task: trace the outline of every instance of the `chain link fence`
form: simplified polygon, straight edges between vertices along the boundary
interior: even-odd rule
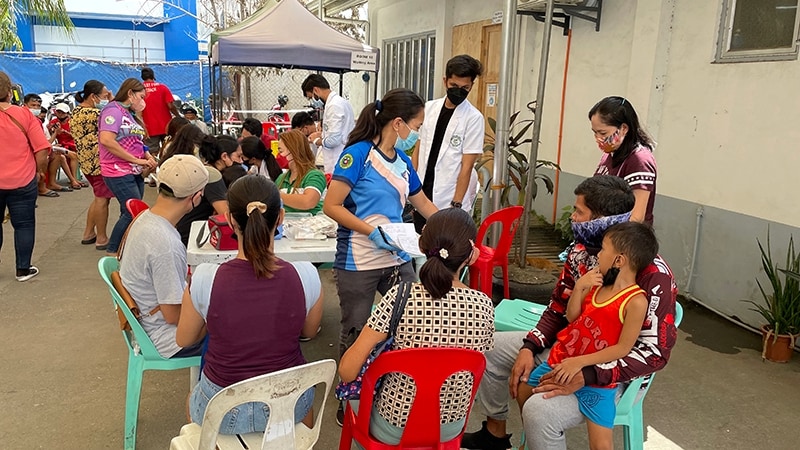
[[[214,122],[229,121],[239,121],[248,117],[253,117],[261,121],[268,121],[272,113],[268,112],[278,106],[278,96],[286,96],[289,102],[282,108],[292,115],[294,111],[310,109],[309,101],[304,97],[301,88],[302,83],[308,75],[315,72],[299,69],[285,69],[257,67],[223,66],[217,76],[217,96],[221,98],[221,109],[217,111],[218,117],[214,117]],[[342,75],[341,80],[337,73],[322,73],[330,84],[332,91],[342,94],[351,104],[356,116],[371,99],[368,90],[368,84],[362,72],[349,72]],[[369,77],[374,76],[370,72]]]

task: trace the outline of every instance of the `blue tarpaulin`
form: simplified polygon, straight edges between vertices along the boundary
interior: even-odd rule
[[[206,120],[210,120],[210,109],[208,105],[208,97],[211,93],[208,77],[208,64],[201,61],[157,63],[122,63],[84,59],[65,56],[9,52],[0,52],[0,69],[9,75],[13,83],[21,84],[25,94],[50,92],[55,93],[80,91],[86,81],[93,79],[103,82],[114,93],[126,78],[140,78],[141,68],[146,66],[153,69],[157,81],[164,84],[183,101],[190,101],[201,104]]]

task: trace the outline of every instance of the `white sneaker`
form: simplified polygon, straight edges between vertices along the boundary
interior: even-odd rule
[[[29,273],[26,275],[20,276],[16,276],[16,280],[22,282],[27,281],[36,276],[39,274],[39,269],[34,266],[30,266],[29,269]]]

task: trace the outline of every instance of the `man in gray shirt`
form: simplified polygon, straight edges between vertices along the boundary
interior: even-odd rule
[[[131,223],[120,250],[120,274],[122,282],[136,302],[142,314],[140,323],[161,355],[166,358],[199,355],[201,345],[181,349],[176,343],[175,338],[183,293],[186,286],[187,265],[186,250],[174,225],[200,202],[204,188],[208,181],[208,172],[199,159],[191,155],[175,155],[164,162],[158,173],[159,184],[157,201],[150,209],[143,212]]]

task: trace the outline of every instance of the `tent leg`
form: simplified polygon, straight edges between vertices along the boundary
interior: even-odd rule
[[[343,74],[341,71],[339,74],[339,95],[342,96],[343,96]]]

